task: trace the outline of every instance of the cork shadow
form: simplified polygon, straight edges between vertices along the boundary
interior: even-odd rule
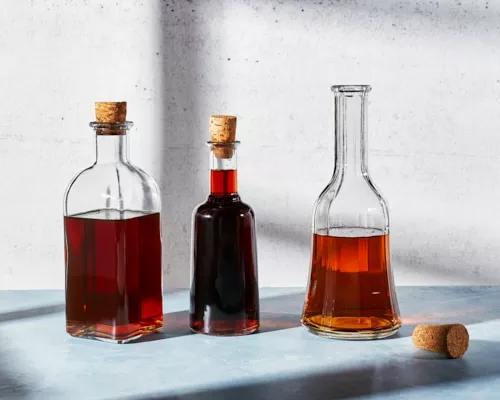
[[[452,358],[446,355],[445,355],[417,349],[413,355],[412,357],[413,359],[426,360],[449,360]]]

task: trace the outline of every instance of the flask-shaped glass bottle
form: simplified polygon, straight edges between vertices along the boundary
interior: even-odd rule
[[[389,238],[389,216],[386,202],[368,175],[366,142],[367,96],[371,86],[342,86],[332,86],[335,98],[335,167],[332,179],[315,204],[313,215],[313,232],[311,265],[308,289],[301,322],[307,330],[320,336],[353,340],[382,338],[395,334],[401,325],[390,263]]]
[[[64,197],[65,254],[66,278],[66,329],[71,336],[91,338],[119,343],[124,343],[138,338],[144,334],[158,330],[163,324],[160,212],[161,204],[159,189],[154,180],[142,170],[132,165],[128,159],[127,142],[127,132],[133,124],[126,121],[126,103],[96,103],[96,121],[90,124],[96,133],[96,162],[76,176],[69,185]]]
[[[242,202],[237,189],[237,165],[236,152],[239,142],[235,141],[236,125],[236,116],[212,116],[210,122],[211,142],[208,142],[211,150],[210,159],[211,170],[210,193],[206,202],[198,206],[193,213],[193,222],[190,325],[192,332],[214,335],[229,336],[249,334],[255,332],[259,326],[259,300],[257,274],[257,261],[254,212],[250,206]]]

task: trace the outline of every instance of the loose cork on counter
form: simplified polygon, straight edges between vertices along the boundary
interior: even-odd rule
[[[463,324],[448,324],[446,325],[419,325],[414,329],[412,337],[413,344],[420,349],[442,354],[454,358],[459,358],[467,351],[469,343],[469,335],[467,330]]]
[[[127,106],[127,102],[95,102],[95,109],[96,121],[102,123],[118,123],[126,121]]]
[[[212,148],[215,156],[218,158],[231,158],[234,153],[234,147],[231,145],[235,142],[236,132],[236,127],[237,119],[235,116],[221,115],[213,115],[210,119],[209,131],[211,136],[211,141],[215,144]],[[227,143],[227,147],[223,145]],[[220,143],[220,146],[215,145]]]

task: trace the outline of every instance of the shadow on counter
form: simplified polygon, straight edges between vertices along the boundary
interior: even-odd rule
[[[298,327],[300,326],[300,312],[304,298],[302,293],[289,294],[267,298],[260,299],[260,328],[256,334],[260,334],[270,332]],[[178,311],[180,312],[164,313],[164,326],[160,332],[146,336],[130,343],[130,344],[175,338],[192,334],[189,327],[189,311]]]
[[[15,399],[26,398],[29,396],[30,392],[28,385],[20,382],[16,374],[9,365],[11,362],[15,364],[16,356],[11,356],[0,347],[0,359],[3,361],[0,364],[0,398],[5,399]],[[2,342],[2,338],[0,336],[0,343]]]
[[[19,374],[15,373],[16,361],[16,354],[11,354],[11,351],[4,350],[4,340],[0,335],[0,360],[3,360],[0,364],[0,398],[5,399],[15,399],[28,398],[31,392],[28,385],[19,381]],[[65,308],[64,304],[58,304],[45,306],[6,312],[0,314],[0,323],[12,322],[30,318],[60,313],[64,312]],[[8,350],[9,344],[6,345]]]
[[[250,399],[271,400],[284,399],[291,400],[306,399],[310,400],[354,398],[371,395],[396,392],[423,387],[433,386],[433,395],[440,397],[440,388],[447,388],[439,385],[463,382],[468,380],[481,379],[500,375],[500,364],[497,360],[500,356],[500,349],[496,342],[477,340],[471,340],[470,349],[462,359],[440,359],[433,357],[424,357],[418,352],[407,354],[396,355],[396,360],[354,369],[330,372],[323,371],[316,374],[289,376],[291,377],[261,380],[248,384],[209,389],[185,394],[171,395],[152,394],[145,397],[136,397],[129,400],[139,400],[154,399],[158,400],[237,399],[243,400]],[[492,396],[497,393],[488,393],[488,386],[477,386],[471,396]]]
[[[471,287],[451,286],[449,287],[398,287],[397,292],[398,300],[401,306],[402,326],[398,333],[385,340],[389,340],[412,336],[414,328],[420,324],[437,324],[458,323],[469,325],[485,322],[499,318],[499,313],[497,305],[500,292],[496,286],[487,287],[481,286]]]
[[[65,311],[65,304],[56,304],[58,305],[53,305],[38,307],[27,309],[23,309],[4,313],[0,314],[0,323],[5,322],[30,318],[59,313]]]

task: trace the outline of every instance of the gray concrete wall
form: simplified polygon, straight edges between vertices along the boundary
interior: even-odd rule
[[[96,0],[38,1],[3,0],[0,15],[0,180],[2,191],[0,214],[0,288],[64,287],[62,212],[62,194],[74,174],[93,162],[94,138],[88,122],[92,120],[94,100],[128,100],[130,118],[136,125],[130,135],[131,159],[156,178],[163,192],[163,214],[165,287],[187,287],[189,278],[190,213],[197,203],[204,201],[208,190],[207,120],[212,113],[235,113],[238,117],[238,135],[242,143],[240,154],[240,191],[243,199],[254,207],[258,219],[260,283],[266,286],[304,286],[309,270],[311,207],[333,173],[333,100],[330,84],[365,83],[373,85],[369,115],[369,164],[372,177],[389,202],[391,215],[392,257],[397,284],[500,283],[500,206],[500,3],[480,0],[444,1],[237,1],[233,0],[183,1]]]

